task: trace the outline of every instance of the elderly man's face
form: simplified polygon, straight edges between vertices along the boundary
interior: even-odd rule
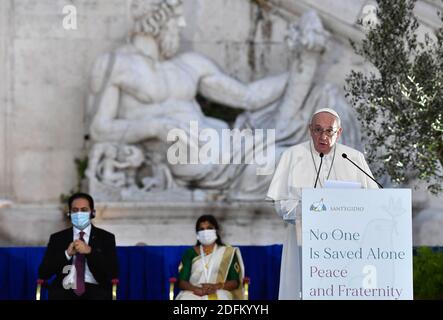
[[[321,112],[315,115],[310,126],[310,131],[311,135],[314,145],[315,150],[320,153],[328,154],[340,136],[343,128],[339,128],[337,120],[335,116],[327,112]]]

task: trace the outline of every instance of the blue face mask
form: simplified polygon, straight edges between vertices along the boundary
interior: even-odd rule
[[[90,223],[90,212],[77,212],[75,213],[71,213],[71,221],[72,223],[77,229],[82,230],[86,228]]]

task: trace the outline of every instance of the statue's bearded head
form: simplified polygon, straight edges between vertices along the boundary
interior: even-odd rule
[[[180,38],[180,27],[186,26],[182,12],[182,0],[133,0],[131,4],[131,13],[134,23],[132,30],[132,35],[141,34],[151,36],[157,40],[160,49],[160,53],[163,58],[168,58],[174,56],[177,52],[179,48]]]

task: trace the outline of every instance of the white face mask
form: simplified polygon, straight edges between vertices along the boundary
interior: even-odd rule
[[[71,213],[71,221],[74,226],[78,229],[80,230],[84,230],[90,223],[90,217],[91,213],[89,212],[74,212],[76,213]]]
[[[212,229],[208,229],[210,230],[202,230],[197,232],[197,240],[203,245],[209,245],[213,244],[216,240],[217,239],[217,235],[216,230]]]

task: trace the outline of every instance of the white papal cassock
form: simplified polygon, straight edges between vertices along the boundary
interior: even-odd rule
[[[284,220],[289,223],[287,236],[283,247],[280,278],[279,299],[301,299],[301,244],[301,192],[302,188],[313,188],[320,162],[320,157],[310,140],[289,148],[284,151],[275,172],[267,194],[268,199],[273,200],[278,213]],[[342,156],[343,152],[353,161],[370,175],[372,174],[362,153],[352,148],[336,143],[329,153],[323,157],[323,161],[316,188],[323,187],[326,180],[334,180],[354,182],[359,182],[363,188],[378,188],[377,184],[374,182]]]

